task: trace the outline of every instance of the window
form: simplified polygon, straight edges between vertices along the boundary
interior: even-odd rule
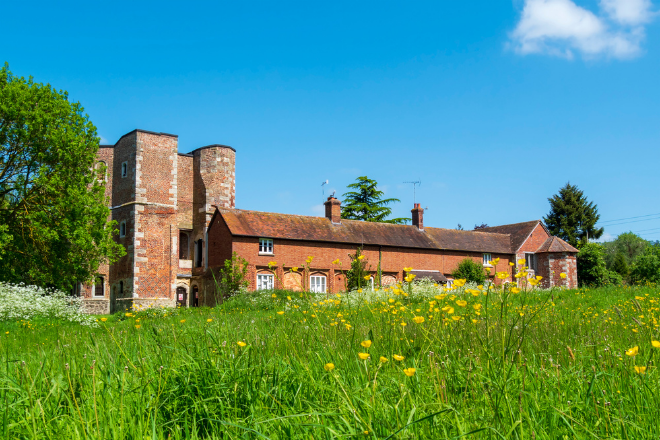
[[[202,239],[198,239],[195,243],[195,267],[202,267],[203,249],[203,241]]]
[[[273,254],[273,240],[271,239],[259,239],[259,253],[262,254]]]
[[[119,294],[122,295],[123,295],[124,291],[124,285],[123,281],[120,281],[119,284]]]
[[[128,163],[127,162],[123,162],[121,165],[121,176],[122,178],[127,177],[128,165]]]
[[[123,220],[120,224],[120,229],[119,233],[120,237],[125,237],[126,235],[126,222],[124,221]]]
[[[326,293],[326,277],[324,276],[311,276],[310,279],[310,291],[314,293]]]
[[[453,287],[453,284],[454,280],[452,279],[447,279],[446,285],[445,287],[449,289]]]
[[[486,265],[491,265],[492,257],[490,253],[484,253],[483,256],[483,264]]]
[[[81,293],[81,284],[79,283],[75,283],[71,290],[71,295],[77,297],[79,297]]]
[[[529,270],[536,271],[536,258],[535,254],[531,253],[527,253],[525,254],[526,266],[527,266]]]
[[[257,277],[257,290],[270,290],[274,288],[274,275],[272,274],[258,274]]]
[[[188,234],[184,232],[180,232],[179,239],[179,259],[189,260],[189,247]]]
[[[95,279],[94,292],[94,296],[101,297],[105,296],[104,295],[104,278],[102,277],[98,277]]]

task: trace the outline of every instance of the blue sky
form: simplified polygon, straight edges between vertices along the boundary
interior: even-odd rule
[[[648,239],[660,239],[660,197],[658,172],[660,37],[659,4],[646,0],[507,0],[464,2],[195,2],[13,2],[3,5],[0,61],[8,61],[13,73],[51,84],[82,103],[105,143],[115,143],[121,135],[136,128],[178,134],[181,153],[215,142],[230,145],[237,149],[237,208],[321,216],[322,181],[329,180],[326,190],[344,194],[347,185],[363,174],[378,181],[387,196],[402,199],[394,208],[394,216],[409,216],[413,201],[412,185],[402,182],[422,179],[416,198],[426,208],[425,225],[452,228],[461,223],[467,230],[483,222],[494,225],[540,218],[550,210],[547,199],[568,181],[579,186],[598,207],[609,237],[631,229]],[[631,224],[614,220],[648,215]]]

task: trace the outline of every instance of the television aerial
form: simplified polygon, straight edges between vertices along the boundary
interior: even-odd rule
[[[418,179],[418,181],[407,181],[402,183],[406,183],[413,184],[413,195],[414,203],[416,203],[416,188],[418,185],[421,186],[421,179]]]

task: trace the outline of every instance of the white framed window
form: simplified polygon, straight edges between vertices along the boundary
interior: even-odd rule
[[[533,253],[525,253],[525,259],[526,263],[525,264],[528,268],[530,270],[536,271],[536,255]]]
[[[273,254],[273,240],[271,239],[260,238],[259,241],[259,254]]]
[[[453,287],[453,284],[454,280],[452,279],[447,279],[447,281],[445,287],[449,289]]]
[[[489,253],[484,253],[483,256],[483,265],[492,265],[492,255]]]
[[[257,290],[272,290],[274,287],[274,275],[272,274],[258,274],[257,277]]]
[[[316,293],[326,293],[326,277],[321,275],[310,276],[310,291]]]
[[[121,165],[121,177],[123,178],[127,177],[128,171],[128,162],[123,162]]]
[[[126,235],[126,222],[124,221],[123,221],[120,223],[119,234],[120,237],[125,237]]]

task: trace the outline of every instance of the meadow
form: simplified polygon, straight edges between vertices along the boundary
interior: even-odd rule
[[[267,291],[239,295],[214,308],[148,310],[97,318],[97,326],[44,318],[0,321],[0,438],[145,439],[149,438],[284,439],[294,438],[435,439],[660,439],[660,374],[654,366],[659,344],[660,289],[654,286],[567,290],[505,290],[465,285],[448,292],[427,282],[385,290],[357,292],[328,296],[297,292]]]

